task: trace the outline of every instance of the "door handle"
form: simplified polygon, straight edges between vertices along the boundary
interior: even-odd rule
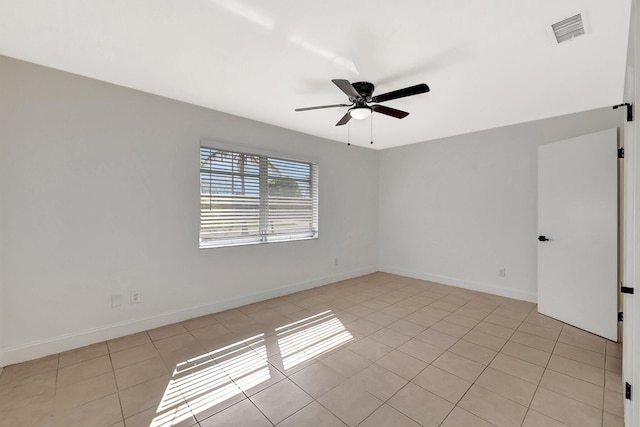
[[[537,237],[540,242],[550,241],[549,240],[546,236],[542,235],[541,235]]]

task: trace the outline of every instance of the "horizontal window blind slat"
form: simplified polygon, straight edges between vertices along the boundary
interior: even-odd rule
[[[313,238],[317,236],[318,210],[317,166],[309,163],[254,154],[228,151],[207,147],[200,148],[200,247],[211,247]]]

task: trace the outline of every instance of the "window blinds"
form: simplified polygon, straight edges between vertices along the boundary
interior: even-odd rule
[[[310,163],[290,160],[261,155],[201,147],[200,152],[200,248],[316,238],[318,234],[318,196],[317,165]]]

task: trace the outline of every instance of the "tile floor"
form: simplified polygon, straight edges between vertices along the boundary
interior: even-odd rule
[[[0,426],[124,427],[213,426],[421,426],[466,427],[622,426],[621,346],[536,313],[535,304],[382,273],[378,273],[194,319],[5,368],[0,375]]]

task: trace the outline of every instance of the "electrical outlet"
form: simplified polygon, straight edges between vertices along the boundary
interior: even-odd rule
[[[131,291],[130,296],[130,303],[132,304],[136,304],[141,302],[141,295],[140,291]]]
[[[113,308],[120,307],[122,302],[122,296],[119,294],[115,294],[111,296],[111,307]]]
[[[502,268],[498,270],[498,276],[501,277],[506,277],[506,268]]]

